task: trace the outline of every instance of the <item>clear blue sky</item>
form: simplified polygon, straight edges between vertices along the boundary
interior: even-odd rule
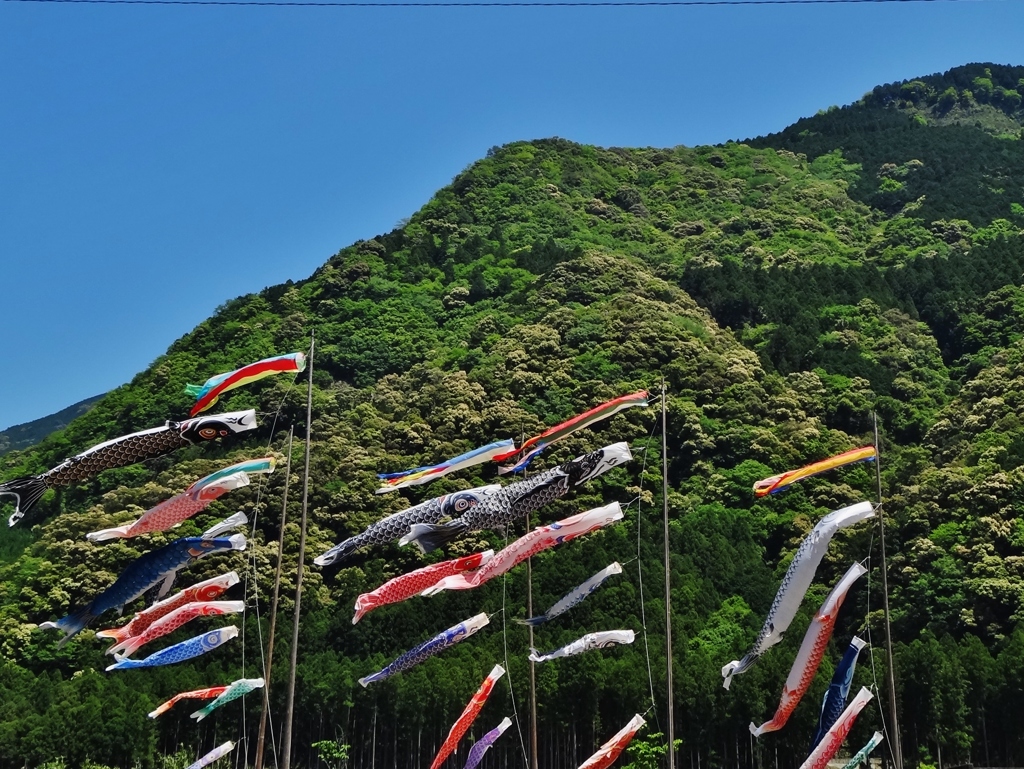
[[[712,143],[774,131],[821,108],[853,101],[876,84],[940,71],[972,61],[1024,64],[1024,5],[1016,0],[847,6],[593,9],[365,9],[162,7],[0,3],[0,428],[28,421],[125,382],[227,299],[308,274],[343,245],[390,230],[493,144],[555,135],[599,145],[648,146]]]

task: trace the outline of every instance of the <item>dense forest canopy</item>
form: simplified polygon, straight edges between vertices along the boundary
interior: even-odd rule
[[[882,481],[903,747],[909,764],[1021,765],[1024,753],[1018,710],[1024,691],[1024,277],[1024,68],[983,64],[877,88],[854,105],[826,111],[773,136],[712,147],[606,149],[555,139],[511,143],[470,166],[397,230],[345,247],[308,278],[230,300],[133,379],[37,446],[0,457],[0,479],[41,472],[95,443],[187,415],[186,384],[270,355],[306,349],[315,329],[309,544],[300,641],[296,762],[317,767],[348,744],[351,767],[426,765],[483,676],[499,661],[510,669],[470,734],[476,739],[506,715],[527,713],[527,646],[525,569],[479,588],[380,608],[352,626],[355,596],[422,564],[502,545],[525,530],[474,533],[431,557],[393,546],[367,550],[339,568],[315,569],[311,558],[383,516],[440,493],[496,482],[492,465],[392,494],[375,496],[376,473],[431,463],[496,439],[528,435],[617,395],[666,384],[676,728],[682,764],[797,767],[806,753],[828,678],[853,633],[865,634],[877,650],[862,658],[854,684],[882,687],[850,735],[849,750],[863,744],[887,714],[877,530],[867,523],[838,534],[787,637],[725,692],[719,669],[749,649],[800,539],[831,509],[876,496],[873,465],[858,465],[803,482],[783,494],[755,502],[750,485],[757,479],[872,441],[875,413],[882,433]],[[268,379],[224,396],[216,410],[257,409],[262,426],[239,440],[196,446],[47,495],[18,528],[0,533],[0,766],[180,767],[227,737],[252,759],[260,701],[254,694],[195,725],[186,704],[152,722],[145,713],[177,692],[259,675],[277,547],[284,470],[225,497],[172,532],[98,546],[84,540],[85,532],[125,523],[210,471],[269,451],[284,460],[288,427],[305,419],[304,377]],[[541,765],[576,766],[655,697],[648,733],[664,731],[664,606],[661,594],[661,451],[655,410],[630,409],[551,448],[534,465],[543,469],[614,441],[629,441],[637,458],[541,509],[533,526],[618,499],[627,510],[624,521],[533,558],[533,601],[542,609],[615,559],[625,571],[567,615],[537,630],[536,646],[549,651],[591,631],[628,627],[640,632],[637,643],[537,666]],[[256,521],[247,552],[207,557],[178,577],[182,586],[233,568],[245,575],[246,612],[239,640],[191,663],[145,671],[102,672],[109,660],[92,628],[58,649],[56,635],[37,628],[107,587],[133,557],[179,536],[196,534],[238,508]],[[809,618],[850,563],[866,559],[872,572],[848,597],[820,673],[786,728],[753,742],[746,725],[770,717]],[[435,633],[484,610],[491,625],[436,658],[365,690],[356,681]],[[298,543],[299,474],[293,463],[284,556],[283,609],[290,613]],[[524,760],[517,725],[486,755],[485,767]],[[274,657],[279,682],[290,643],[279,633]],[[282,713],[283,686],[273,687],[274,714]]]

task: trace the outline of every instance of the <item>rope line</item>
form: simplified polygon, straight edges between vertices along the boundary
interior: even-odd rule
[[[506,601],[508,572],[503,573],[502,607],[501,611],[502,617],[502,629],[505,666],[512,705],[513,716],[520,739],[526,769],[530,769],[530,760],[526,747],[512,683],[512,675],[509,662],[507,636],[507,622]],[[509,539],[509,525],[505,529],[505,546],[507,547]]]
[[[651,706],[648,710],[654,708],[656,703],[654,692],[652,670],[645,613],[645,604],[643,590],[641,548],[642,508],[643,480],[648,461],[650,444],[657,429],[658,421],[656,419],[647,440],[647,445],[643,448],[644,458],[639,478],[639,493],[635,499],[627,503],[627,509],[634,500],[637,504],[637,554],[636,558],[638,578],[641,618],[648,675]],[[655,711],[655,721],[660,732],[660,724],[658,720],[657,711]]]
[[[250,593],[251,592],[256,621],[260,659],[264,681],[267,677],[267,671],[265,649],[259,610],[259,593],[257,575],[257,562],[256,549],[254,545],[259,515],[261,509],[263,494],[269,482],[268,474],[261,473],[256,490],[256,497],[251,524],[249,556],[245,573],[245,582],[243,586],[243,600],[245,604],[242,614],[241,631],[241,676],[245,679],[246,661],[245,649],[246,623]],[[268,455],[272,448],[276,427],[285,402],[297,383],[298,374],[285,390],[274,415],[264,456]],[[244,750],[236,752],[236,766],[238,754],[247,754],[247,736],[245,708],[242,707],[242,729],[239,741],[245,746]],[[271,735],[273,744],[272,720],[268,708],[268,721],[271,725]],[[277,765],[277,751],[274,743],[275,768]]]
[[[894,767],[896,764],[895,755],[888,729],[888,724],[882,703],[882,694],[878,683],[874,655],[874,646],[871,633],[870,610],[871,584],[871,555],[873,551],[874,531],[873,526],[869,543],[869,550],[867,559],[867,595],[865,623],[867,632],[869,655],[872,674],[872,687],[876,695],[876,702],[882,722],[882,732]]]
[[[575,2],[564,0],[496,0],[492,2],[473,0],[431,0],[423,2],[399,1],[368,2],[355,0],[295,0],[291,2],[284,0],[0,0],[0,2],[67,4],[214,6],[299,7],[338,8],[605,8],[752,6],[835,5],[867,4],[871,5],[972,2],[982,2],[986,0],[613,0],[582,0]]]

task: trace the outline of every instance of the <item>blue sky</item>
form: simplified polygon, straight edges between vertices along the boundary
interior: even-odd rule
[[[771,132],[822,108],[855,100],[874,85],[938,71],[972,61],[1024,64],[1024,3],[993,0],[848,6],[592,9],[312,9],[74,5],[0,2],[0,361],[0,428],[42,416],[125,382],[227,299],[290,279],[302,279],[344,245],[391,229],[494,144],[555,135],[605,146],[671,146],[721,142]]]

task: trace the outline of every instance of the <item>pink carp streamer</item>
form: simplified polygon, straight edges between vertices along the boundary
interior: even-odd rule
[[[189,691],[180,693],[171,698],[160,705],[153,711],[148,714],[148,718],[156,718],[169,710],[178,702],[187,699],[214,699],[218,697],[228,689],[228,685],[224,685]]]
[[[479,714],[490,695],[497,681],[504,675],[505,671],[501,665],[495,665],[471,699],[462,713],[453,725],[448,735],[431,765],[430,769],[438,769],[455,750],[459,741],[469,728]]]
[[[751,722],[750,731],[755,736],[778,730],[784,726],[813,681],[833,631],[839,611],[853,583],[868,570],[861,564],[854,563],[831,591],[811,621],[795,659],[783,690],[778,708],[772,719],[759,727]]]
[[[607,505],[537,528],[514,542],[499,552],[478,570],[465,574],[457,574],[444,578],[422,592],[424,596],[434,595],[445,590],[464,590],[478,587],[491,579],[507,572],[523,561],[539,553],[622,519],[623,515],[620,504],[614,502]]]
[[[639,729],[646,723],[643,717],[637,713],[627,724],[624,728],[617,733],[594,754],[577,769],[607,769],[620,755],[629,744]]]
[[[130,538],[149,533],[166,531],[198,513],[229,491],[248,486],[251,482],[249,475],[255,473],[271,473],[275,467],[275,457],[244,461],[220,470],[196,481],[183,492],[153,507],[132,523],[85,534],[89,541],[97,542],[120,538]]]
[[[124,640],[107,650],[107,654],[119,654],[127,657],[151,641],[169,634],[193,619],[204,616],[218,616],[245,611],[245,601],[212,601],[210,602],[193,602],[178,608],[152,624],[139,635]]]
[[[861,711],[874,696],[866,687],[862,687],[858,694],[850,703],[836,722],[828,731],[825,736],[800,767],[800,769],[826,769],[829,763],[838,751]]]
[[[95,633],[99,637],[111,638],[118,642],[140,635],[154,622],[186,604],[199,601],[213,601],[229,588],[239,582],[239,578],[235,570],[225,574],[203,581],[161,601],[136,614],[132,620],[122,627],[102,630]]]
[[[488,562],[494,555],[493,549],[476,554],[429,565],[389,580],[373,591],[359,595],[355,603],[355,614],[351,623],[356,624],[363,616],[378,607],[403,601],[424,591],[446,577],[463,572],[477,569]]]

